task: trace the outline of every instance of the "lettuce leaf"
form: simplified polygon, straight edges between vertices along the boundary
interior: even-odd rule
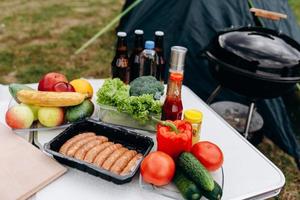
[[[116,107],[118,111],[127,113],[128,114],[138,121],[143,124],[147,122],[150,118],[150,115],[160,115],[162,111],[162,106],[160,101],[154,99],[153,95],[146,94],[139,96],[130,96],[129,93],[130,86],[126,85],[119,79],[117,78],[113,79],[107,79],[97,93],[97,103],[99,104],[111,106]]]

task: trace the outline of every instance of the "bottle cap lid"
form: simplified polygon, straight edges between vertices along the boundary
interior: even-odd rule
[[[173,71],[182,71],[184,70],[185,58],[187,52],[187,48],[180,46],[175,46],[171,47],[171,52],[170,65],[170,69]]]
[[[117,36],[120,37],[126,37],[127,35],[127,33],[125,32],[117,32]]]
[[[201,111],[194,109],[188,109],[190,110],[186,110],[184,113],[184,119],[191,122],[192,123],[201,123],[203,118],[203,115]]]
[[[162,31],[156,31],[155,34],[157,36],[164,36],[164,32]]]
[[[152,41],[146,41],[145,44],[145,49],[154,49],[154,42]]]
[[[139,29],[136,29],[134,32],[135,34],[140,35],[144,34],[144,31]]]

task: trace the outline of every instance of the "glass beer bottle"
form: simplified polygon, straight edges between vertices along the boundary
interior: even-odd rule
[[[130,81],[132,81],[138,77],[140,76],[139,71],[140,71],[139,66],[140,68],[140,55],[144,48],[144,34],[143,30],[135,30],[134,48],[132,53],[129,59],[130,73]]]
[[[117,34],[118,38],[117,42],[116,53],[114,58],[111,64],[112,68],[112,77],[115,78],[120,78],[124,83],[128,84],[130,80],[130,71],[128,54],[127,39],[127,34],[124,32],[118,32]]]
[[[160,31],[156,31],[155,34],[155,50],[157,55],[156,60],[157,58],[157,64],[156,77],[158,81],[164,82],[165,80],[165,66],[166,64],[164,54],[164,32]]]

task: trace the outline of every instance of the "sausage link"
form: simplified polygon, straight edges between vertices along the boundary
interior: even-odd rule
[[[82,139],[78,141],[71,146],[70,147],[67,152],[66,155],[71,157],[75,157],[74,156],[77,150],[81,148],[82,146],[91,141],[95,139],[97,137],[95,136],[88,136],[90,137],[85,137]]]
[[[93,163],[94,160],[99,153],[106,148],[111,145],[113,145],[113,143],[111,142],[107,142],[103,143],[99,145],[97,145],[91,149],[87,152],[84,158],[84,162],[85,161],[89,163]]]
[[[116,174],[120,174],[120,171],[121,173],[123,169],[127,166],[130,161],[137,153],[137,152],[133,150],[130,150],[126,152],[111,166],[110,171]]]
[[[79,149],[76,152],[74,157],[75,157],[76,159],[83,160],[84,157],[88,151],[89,150],[95,146],[99,144],[103,144],[101,143],[109,141],[108,140],[108,138],[103,136],[96,136],[95,140],[93,140],[89,142],[84,145]]]
[[[128,164],[123,170],[120,175],[122,176],[126,175],[131,172],[131,171],[136,165],[138,160],[142,158],[143,157],[142,154],[137,154],[136,156],[132,158]]]
[[[103,163],[110,155],[111,154],[116,150],[122,147],[122,145],[120,144],[114,144],[110,146],[109,146],[103,150],[103,151],[98,154],[93,163],[95,165],[99,167],[101,167]]]
[[[60,153],[64,155],[66,155],[67,152],[70,146],[71,146],[78,141],[84,138],[85,137],[89,136],[93,136],[96,134],[91,132],[85,132],[87,133],[82,133],[75,136],[66,141],[60,148],[59,153]]]
[[[110,155],[109,156],[104,162],[102,165],[103,168],[107,170],[109,170],[111,166],[115,163],[115,161],[127,151],[128,151],[128,149],[123,147],[121,148],[120,148],[115,151]]]

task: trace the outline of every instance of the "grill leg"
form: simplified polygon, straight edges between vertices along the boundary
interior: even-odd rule
[[[222,88],[221,84],[220,86],[219,84],[217,87],[211,94],[206,101],[206,102],[209,106],[212,102],[220,92]]]
[[[251,122],[253,115],[253,114],[255,107],[255,101],[252,101],[249,108],[248,113],[248,115],[245,128],[244,135],[245,138],[248,139],[250,127]]]

